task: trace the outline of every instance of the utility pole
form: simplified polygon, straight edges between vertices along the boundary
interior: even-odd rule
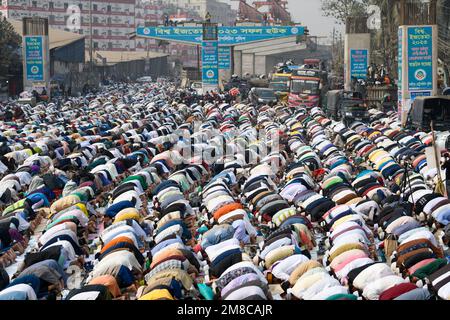
[[[147,60],[149,59],[149,55],[150,47],[149,39],[148,38],[146,39],[145,40],[147,55]],[[145,27],[149,27],[150,26],[146,21],[145,26]]]
[[[335,47],[336,31],[335,26],[333,29],[333,33],[332,46],[333,52],[334,54]]]
[[[335,57],[337,56],[335,54],[336,50],[336,46],[335,48],[336,42],[335,44],[336,38],[336,30],[334,26],[333,31],[332,48],[332,56]],[[335,58],[332,59],[333,62],[333,66],[332,67],[334,71],[336,65],[336,61]]]
[[[197,70],[198,78],[201,79],[201,73],[200,58],[201,60],[200,54],[201,54],[200,50],[200,46],[198,44],[197,46]]]
[[[340,73],[344,75],[345,73],[343,66],[344,66],[344,57],[345,45],[343,39],[342,33],[340,33],[339,43],[338,47],[339,53],[339,61],[338,65]]]

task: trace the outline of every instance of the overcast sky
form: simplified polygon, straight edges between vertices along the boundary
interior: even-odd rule
[[[321,0],[288,0],[288,8],[293,18],[294,22],[300,22],[308,27],[311,35],[323,36],[330,37],[335,26],[338,30],[343,31],[344,27],[336,24],[334,18],[328,18],[323,16],[320,8],[321,6]]]

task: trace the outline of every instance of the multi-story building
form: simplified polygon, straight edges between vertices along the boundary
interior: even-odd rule
[[[170,20],[180,23],[193,21],[198,22],[203,20],[208,11],[212,17],[211,21],[227,25],[233,25],[236,18],[236,11],[231,10],[230,0],[157,0],[150,1],[148,0],[136,0],[136,26],[145,26],[145,24],[157,25],[162,24],[164,15],[168,15]],[[188,67],[197,67],[198,63],[198,48],[194,46],[174,43],[166,44],[153,40],[136,38],[136,50],[141,51],[149,50],[169,53],[172,60],[176,60]]]
[[[162,22],[163,10],[162,12],[161,4],[156,1],[140,0],[136,0],[135,5],[135,27],[142,27],[146,26],[146,23],[161,24]],[[161,51],[157,44],[157,40],[149,39],[135,38],[135,47],[137,51],[143,51],[147,50],[152,51]]]
[[[196,67],[198,63],[198,47],[175,43],[167,44],[153,39],[130,38],[136,27],[141,27],[147,25],[161,25],[165,14],[169,15],[170,19],[178,22],[187,21],[202,21],[208,11],[211,16],[211,21],[227,25],[234,25],[240,8],[245,8],[245,15],[252,20],[259,20],[263,15],[243,0],[92,0],[92,15],[89,10],[90,0],[0,0],[0,10],[7,18],[20,20],[24,17],[36,16],[48,18],[50,27],[79,33],[86,36],[86,48],[89,49],[90,43],[90,17],[92,16],[92,43],[94,51],[148,51],[169,53],[175,59],[187,66]]]
[[[0,10],[6,17],[11,19],[20,20],[24,17],[36,16],[49,18],[49,27],[80,33],[89,38],[91,29],[90,18],[92,15],[92,36],[93,48],[100,50],[123,51],[131,51],[135,49],[135,39],[130,39],[130,35],[135,29],[135,0],[92,0],[92,12],[90,16],[90,0],[85,0],[2,0],[2,4]],[[86,41],[86,46],[90,46],[90,41]]]
[[[226,25],[233,25],[236,19],[237,11],[232,9],[232,0],[165,0],[164,3],[178,8],[182,10],[195,10],[201,19],[203,19],[208,11],[211,15],[211,21],[213,22],[220,23]]]
[[[232,26],[235,20],[236,13],[232,10],[228,0],[92,0],[92,14],[90,14],[90,0],[1,0],[0,10],[6,18],[20,20],[24,17],[36,16],[49,18],[49,27],[80,33],[86,36],[86,48],[90,47],[90,33],[91,27],[90,22],[92,18],[92,43],[94,50],[128,51],[139,50],[163,51],[168,49],[158,45],[158,41],[139,39],[130,39],[130,35],[134,32],[136,27],[143,26],[147,23],[152,24],[162,24],[164,15],[168,14],[175,20],[183,19],[188,21],[193,20],[198,21],[203,19],[208,11],[212,15],[212,21]],[[180,51],[184,54],[190,55],[192,52],[183,47]]]

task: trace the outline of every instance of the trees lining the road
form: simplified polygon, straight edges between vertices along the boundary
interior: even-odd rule
[[[21,46],[21,38],[15,31],[12,25],[5,18],[0,16],[0,75],[5,75],[13,73],[20,67],[21,61],[19,54],[19,50]]]
[[[348,17],[369,17],[374,12],[368,12],[369,5],[375,5],[380,8],[381,18],[381,25],[379,30],[371,30],[372,38],[373,51],[372,55],[376,63],[386,65],[390,73],[396,77],[397,70],[395,58],[397,53],[397,42],[398,18],[398,1],[394,0],[321,0],[323,15],[334,18],[340,24],[345,24]]]
[[[321,0],[321,8],[325,16],[334,18],[340,24],[345,24],[347,17],[352,16],[362,16],[366,14],[366,9],[368,5],[373,1],[369,0]]]

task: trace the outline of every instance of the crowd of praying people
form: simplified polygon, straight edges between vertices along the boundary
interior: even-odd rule
[[[371,110],[371,123],[354,122],[350,127],[327,118],[320,107],[257,106],[240,102],[221,100],[221,95],[203,101],[200,95],[187,104],[176,85],[166,83],[114,84],[81,98],[68,98],[63,105],[41,102],[34,109],[28,105],[0,106],[1,110],[20,107],[22,117],[0,122],[0,300],[450,300],[449,239],[450,201],[446,195],[437,193],[438,171],[428,164],[425,149],[434,142],[430,133],[409,131],[401,127],[395,113]]]

